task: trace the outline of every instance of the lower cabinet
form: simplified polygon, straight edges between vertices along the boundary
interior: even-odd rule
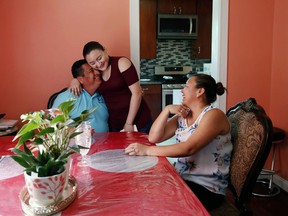
[[[143,97],[151,111],[152,117],[154,121],[160,113],[162,109],[162,88],[161,84],[141,84],[142,89],[143,93]]]

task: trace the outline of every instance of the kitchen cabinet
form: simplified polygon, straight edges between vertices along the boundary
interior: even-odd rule
[[[162,100],[162,88],[161,84],[141,84],[143,95],[143,97],[151,111],[152,117],[154,121],[158,116],[160,113],[162,109],[162,104],[161,106]]]
[[[196,12],[196,6],[197,0],[168,0],[170,1],[164,0],[158,0],[158,13],[169,14],[195,14]]]
[[[180,6],[183,9],[182,14],[194,14],[198,15],[198,35],[196,40],[193,40],[191,50],[191,59],[211,59],[211,51],[212,29],[212,0],[169,0],[171,1],[163,0],[140,0],[140,59],[157,59],[157,13],[174,13],[174,7],[178,8],[178,10]]]
[[[157,1],[155,0],[140,0],[140,58],[143,59],[154,59],[157,57],[156,54],[156,39],[157,37],[156,32],[157,26],[156,28],[157,20]]]
[[[198,15],[198,35],[194,46],[192,46],[192,58],[205,59],[211,59],[211,50],[212,30],[212,0],[198,0],[197,3],[197,10],[196,14]]]

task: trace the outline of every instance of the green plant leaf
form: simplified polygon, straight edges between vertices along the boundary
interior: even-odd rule
[[[19,140],[18,141],[18,145],[17,143],[16,148],[18,148],[25,142],[29,141],[35,134],[34,130],[30,130],[32,131],[29,131],[26,133],[22,135],[21,136]]]
[[[13,152],[21,158],[28,164],[30,164],[30,166],[37,163],[37,161],[33,154],[31,152],[29,153],[30,152],[27,153],[16,148],[11,149],[12,153]],[[16,162],[18,162],[17,160]]]
[[[39,138],[35,138],[34,142],[36,145],[40,145],[43,144],[43,139],[38,137]]]
[[[57,115],[51,122],[51,124],[55,124],[60,122],[63,123],[65,122],[65,116],[63,115]]]
[[[27,147],[25,143],[24,144],[24,152],[28,155],[33,155],[29,148]]]
[[[39,137],[50,133],[54,133],[54,128],[52,127],[48,127],[40,131],[37,135]]]
[[[14,138],[13,141],[27,133],[36,129],[40,127],[39,126],[38,123],[33,120],[31,120],[31,121],[24,125],[19,131]]]
[[[31,167],[30,164],[29,164],[24,160],[26,159],[24,159],[20,156],[15,156],[17,155],[13,156],[15,155],[11,156],[10,157],[20,165],[25,168],[27,168]]]

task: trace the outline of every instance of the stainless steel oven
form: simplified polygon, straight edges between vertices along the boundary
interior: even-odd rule
[[[182,97],[180,92],[181,90],[185,85],[186,84],[162,84],[162,109],[166,106],[170,104],[176,103],[178,102],[179,104],[181,100],[182,102]]]
[[[181,103],[182,99],[181,89],[184,87],[187,80],[187,74],[188,74],[192,71],[192,67],[190,66],[163,66],[159,67],[155,67],[155,75],[160,77],[159,79],[161,80],[162,84],[162,109],[166,106],[170,104],[177,103],[177,104]]]

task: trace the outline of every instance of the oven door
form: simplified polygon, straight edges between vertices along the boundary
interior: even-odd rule
[[[162,110],[168,105],[173,103],[173,90],[171,89],[163,89],[162,87]]]
[[[182,96],[181,89],[163,89],[162,87],[162,111],[167,105],[172,104],[182,104]]]

